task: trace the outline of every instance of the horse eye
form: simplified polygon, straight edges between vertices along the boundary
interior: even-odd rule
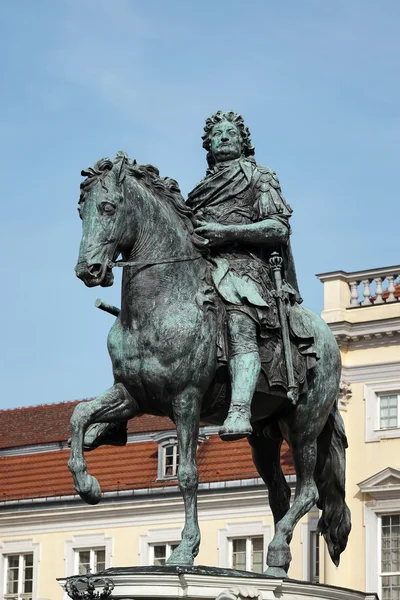
[[[102,213],[107,215],[110,216],[114,214],[116,209],[115,205],[112,204],[108,202],[104,202],[100,205],[100,209]]]

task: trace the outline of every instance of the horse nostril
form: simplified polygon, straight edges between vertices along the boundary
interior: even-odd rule
[[[102,269],[102,265],[98,263],[88,266],[88,270],[89,274],[93,277],[98,277],[101,273]]]

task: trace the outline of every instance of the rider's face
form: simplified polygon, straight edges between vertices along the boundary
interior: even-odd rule
[[[242,141],[240,131],[231,121],[224,120],[214,126],[210,135],[211,152],[216,162],[217,163],[223,161],[232,160],[240,157],[242,153]]]

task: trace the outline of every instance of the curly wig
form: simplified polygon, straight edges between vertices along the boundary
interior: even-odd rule
[[[224,112],[219,110],[209,118],[206,119],[204,130],[204,135],[202,136],[203,142],[203,146],[207,151],[207,160],[209,167],[214,166],[215,162],[210,150],[211,146],[210,135],[211,137],[211,132],[214,126],[224,120],[232,122],[238,129],[241,135],[242,141],[242,151],[244,156],[247,157],[254,156],[255,152],[255,149],[251,142],[249,129],[245,126],[243,118],[241,115],[233,111]]]

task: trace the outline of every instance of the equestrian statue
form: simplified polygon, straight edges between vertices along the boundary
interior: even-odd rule
[[[255,465],[267,488],[276,531],[268,549],[266,574],[286,577],[291,559],[289,546],[295,525],[316,504],[322,512],[317,529],[324,536],[332,560],[337,566],[351,530],[350,512],[345,502],[345,450],[347,446],[344,424],[337,406],[341,365],[337,342],[323,319],[302,305],[289,238],[292,209],[283,198],[276,172],[256,163],[248,129],[239,113],[219,111],[206,120],[202,144],[207,152],[208,169],[203,180],[191,191],[185,204],[176,181],[160,175],[153,165],[140,165],[120,151],[113,160],[104,158],[82,173],[79,213],[84,227],[75,274],[89,287],[113,285],[113,267],[123,268],[121,308],[103,306],[117,317],[108,335],[108,347],[113,369],[114,385],[94,400],[77,404],[71,418],[71,451],[69,465],[76,490],[85,501],[94,505],[102,499],[99,481],[88,473],[83,450],[92,450],[103,444],[125,445],[128,420],[143,413],[169,416],[176,425],[180,462],[177,475],[184,501],[185,521],[181,541],[166,563],[173,565],[192,565],[200,544],[197,505],[198,472],[196,458],[200,422],[219,426],[219,436],[226,441],[248,438]],[[280,467],[280,448],[284,439],[291,449],[296,475],[295,497],[290,505],[290,489]]]

